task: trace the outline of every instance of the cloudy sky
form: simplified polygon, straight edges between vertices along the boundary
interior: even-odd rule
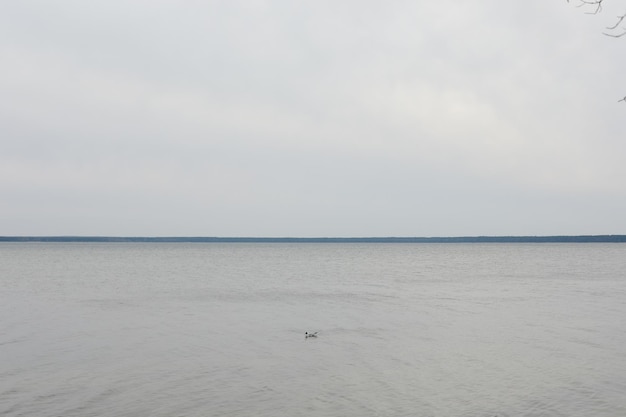
[[[197,0],[19,0],[0,5],[0,235],[233,236],[418,236],[626,234],[626,103],[617,101],[626,95],[626,38],[614,39],[601,34],[626,4],[614,0],[597,16],[564,0],[476,1],[273,0],[225,1]]]

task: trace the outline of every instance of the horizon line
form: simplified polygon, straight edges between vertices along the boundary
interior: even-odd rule
[[[405,237],[393,236],[347,237],[293,237],[285,236],[281,237],[221,236],[109,236],[85,235],[0,236],[0,242],[124,242],[199,243],[316,243],[453,243],[554,243],[581,242],[626,242],[626,235],[602,234],[604,235],[487,235],[465,236],[409,236]]]

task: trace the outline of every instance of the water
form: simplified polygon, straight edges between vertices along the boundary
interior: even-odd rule
[[[614,417],[626,415],[626,244],[138,244],[132,243],[78,244],[2,243],[0,249],[0,415],[8,417],[166,416],[362,416],[504,417],[523,416]],[[304,331],[320,331],[317,339],[304,339]]]

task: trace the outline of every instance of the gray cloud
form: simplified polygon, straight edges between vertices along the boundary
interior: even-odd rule
[[[4,5],[0,18],[0,194],[0,234],[296,236],[327,236],[626,233],[621,214],[626,207],[626,169],[620,158],[626,151],[621,130],[626,108],[616,101],[625,94],[623,42],[600,35],[608,15],[590,17],[570,5],[532,1],[513,5],[491,0],[472,2],[308,2],[264,1],[237,2],[151,1],[91,3],[65,0],[56,2],[24,1]]]

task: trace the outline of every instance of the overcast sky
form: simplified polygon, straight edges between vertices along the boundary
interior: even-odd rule
[[[595,17],[565,0],[430,0],[314,0],[239,1],[159,0],[19,0],[0,5],[0,235],[231,236],[420,236],[626,234],[626,103],[617,101],[626,95],[626,40],[606,37],[601,33],[623,10],[607,8]]]

